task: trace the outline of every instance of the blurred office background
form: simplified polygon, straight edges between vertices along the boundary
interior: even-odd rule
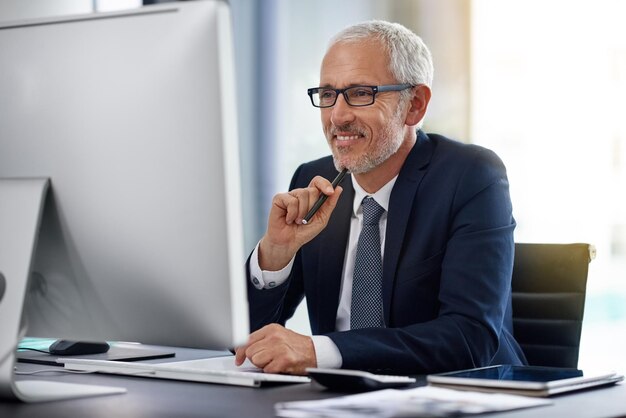
[[[494,149],[507,164],[516,221],[517,242],[589,242],[597,247],[597,258],[591,263],[579,367],[626,369],[622,353],[626,351],[626,123],[626,12],[626,1],[610,0],[231,0],[236,53],[245,214],[246,251],[251,250],[265,229],[265,221],[272,195],[287,188],[292,173],[299,163],[328,154],[327,144],[320,128],[319,111],[311,106],[305,88],[318,85],[320,63],[329,37],[348,24],[374,18],[398,21],[421,35],[432,51],[435,65],[433,96],[424,129]],[[141,7],[141,0],[0,0],[1,21]],[[300,332],[309,332],[304,305],[289,325]]]

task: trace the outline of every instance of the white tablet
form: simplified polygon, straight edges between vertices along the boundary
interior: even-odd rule
[[[623,380],[623,376],[613,372],[605,373],[585,373],[580,369],[528,366],[498,365],[494,366],[430,375],[426,376],[428,383],[433,385],[451,387],[458,389],[498,392],[516,393],[533,396],[548,396],[559,393],[612,384]]]

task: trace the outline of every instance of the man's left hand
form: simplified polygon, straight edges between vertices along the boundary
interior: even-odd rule
[[[247,358],[256,366],[268,373],[284,373],[302,375],[306,374],[306,367],[317,367],[317,361],[313,342],[310,337],[296,333],[277,324],[270,324],[256,331],[250,335],[247,344],[236,349],[236,365],[241,365]]]

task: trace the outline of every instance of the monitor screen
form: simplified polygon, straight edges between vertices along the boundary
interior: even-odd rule
[[[113,340],[188,347],[223,348],[244,342],[249,330],[245,285],[238,143],[236,124],[234,69],[230,12],[227,2],[210,0],[156,5],[130,11],[0,24],[0,178],[50,178],[22,319],[28,336],[88,340]]]

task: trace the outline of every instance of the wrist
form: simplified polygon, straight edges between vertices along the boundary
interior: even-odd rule
[[[277,271],[281,270],[288,265],[295,255],[298,249],[293,249],[288,246],[279,245],[275,245],[269,242],[266,237],[263,237],[258,248],[258,258],[259,266],[262,270],[269,271]]]

